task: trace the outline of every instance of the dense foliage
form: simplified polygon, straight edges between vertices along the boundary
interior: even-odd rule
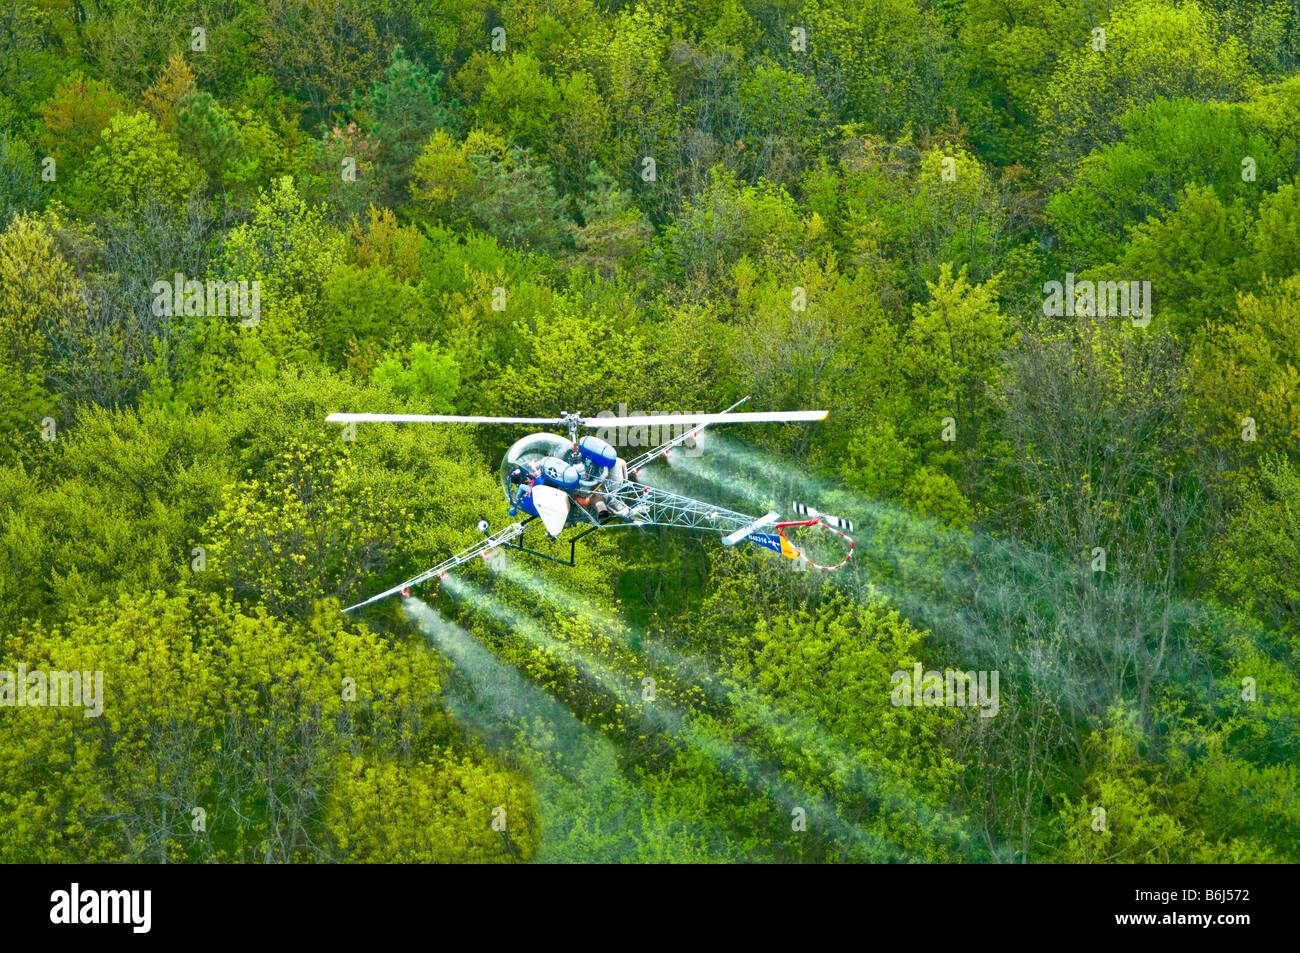
[[[194,0],[19,0],[0,15],[0,669],[103,671],[103,716],[66,708],[0,708],[0,861],[481,861],[485,860],[1171,862],[1300,861],[1300,12],[1289,0],[883,0],[505,0]],[[651,479],[750,513],[795,497],[857,521],[858,552],[840,574],[798,573],[772,554],[669,531],[597,533],[572,571],[509,554],[503,569],[474,564],[404,609],[392,602],[346,617],[339,609],[472,543],[477,519],[506,520],[494,467],[516,430],[326,426],[331,410],[524,414],[720,410],[747,393],[755,409],[827,408],[824,424],[731,429]],[[894,704],[892,674],[918,666],[1000,674],[998,709]],[[1124,282],[1134,313],[1115,313],[1116,294],[1052,309],[1048,283]]]

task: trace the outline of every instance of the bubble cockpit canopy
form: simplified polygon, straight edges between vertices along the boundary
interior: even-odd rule
[[[515,442],[504,455],[499,470],[502,488],[509,499],[514,500],[517,493],[517,484],[512,486],[511,473],[517,468],[522,469],[525,478],[538,469],[542,460],[549,456],[563,459],[572,448],[572,444],[563,436],[547,433],[535,433],[526,436]]]

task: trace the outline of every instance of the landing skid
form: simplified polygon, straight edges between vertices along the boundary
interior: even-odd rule
[[[570,557],[567,561],[553,555],[545,553],[511,542],[501,542],[501,546],[539,557],[571,568],[576,566],[576,543],[594,531],[622,528],[636,528],[643,524],[627,523],[617,523],[612,520],[603,524],[592,525],[570,538]],[[530,523],[538,518],[530,517],[520,524],[525,527],[525,531]]]

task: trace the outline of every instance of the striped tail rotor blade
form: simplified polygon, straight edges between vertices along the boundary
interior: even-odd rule
[[[795,513],[809,519],[820,519],[830,527],[848,532],[854,531],[854,524],[848,520],[820,512],[812,507],[808,506],[797,501],[792,501],[792,508]]]

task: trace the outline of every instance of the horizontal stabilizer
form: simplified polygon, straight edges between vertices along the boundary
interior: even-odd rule
[[[770,512],[751,524],[723,538],[722,543],[727,546],[732,546],[759,530],[775,523],[780,515],[775,512]]]

